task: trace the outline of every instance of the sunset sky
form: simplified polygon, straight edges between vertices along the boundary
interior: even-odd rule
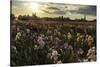
[[[77,19],[75,18],[79,19],[84,17],[85,15],[87,20],[91,20],[96,19],[96,6],[92,5],[84,5],[74,4],[60,3],[45,2],[35,1],[31,1],[25,0],[27,1],[19,0],[12,0],[11,12],[17,16],[20,15],[29,15],[27,14],[32,15],[32,13],[36,13],[37,16],[42,17],[56,17],[61,16],[68,17],[72,19]]]

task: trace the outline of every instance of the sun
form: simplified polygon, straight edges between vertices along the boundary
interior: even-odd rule
[[[34,2],[30,3],[30,6],[33,12],[37,12],[39,7],[39,4]]]

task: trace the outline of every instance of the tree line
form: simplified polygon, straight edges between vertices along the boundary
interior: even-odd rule
[[[55,21],[89,21],[85,18],[87,17],[85,15],[84,18],[79,19],[75,19],[73,20],[68,17],[59,16],[57,17],[41,17],[43,18],[38,17],[34,12],[32,15],[33,16],[27,15],[19,15],[17,18],[14,14],[10,14],[11,20],[17,20],[15,19],[20,20],[43,20],[52,21],[50,20]],[[96,21],[96,19],[95,19],[91,21]]]

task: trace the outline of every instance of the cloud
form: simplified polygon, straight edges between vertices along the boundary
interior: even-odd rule
[[[46,10],[42,9],[40,10],[46,13],[50,14],[52,13]]]
[[[73,6],[73,4],[69,4],[57,3],[45,3],[47,4],[43,3],[41,4],[46,6],[46,9],[44,6],[44,10],[41,10],[47,13],[52,14],[64,15],[68,13],[73,14],[78,14],[87,15],[91,15],[95,16],[96,14],[96,7],[94,6],[78,5],[74,4]]]
[[[56,14],[62,15],[66,14],[66,12],[61,10],[57,10],[51,13]]]
[[[92,15],[96,16],[96,6],[88,6],[84,8],[80,8],[78,11],[79,13],[87,15],[88,13],[88,15]]]
[[[50,14],[61,15],[65,15],[66,13],[64,6],[65,7],[64,5],[66,4],[54,3],[45,3],[43,4],[42,2],[41,6],[45,8],[43,8],[39,9],[46,13]]]
[[[48,7],[47,9],[55,10],[59,10],[59,8],[55,7]]]
[[[69,12],[73,14],[73,13],[86,15],[96,16],[96,6],[86,6],[84,7],[79,7],[79,8],[75,10],[70,10],[72,9],[68,10],[66,11]]]
[[[40,9],[44,12],[50,14],[54,14],[63,15],[67,13],[65,11],[57,10],[51,11],[43,9]]]

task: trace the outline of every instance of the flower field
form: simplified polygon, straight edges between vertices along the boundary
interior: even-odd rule
[[[14,66],[30,65],[34,65],[51,64],[55,64],[68,63],[85,62],[89,62],[96,61],[96,22],[67,22],[63,23],[56,21],[38,21],[40,20],[32,21],[21,21],[15,20],[17,21],[12,21],[11,26],[11,65]]]

